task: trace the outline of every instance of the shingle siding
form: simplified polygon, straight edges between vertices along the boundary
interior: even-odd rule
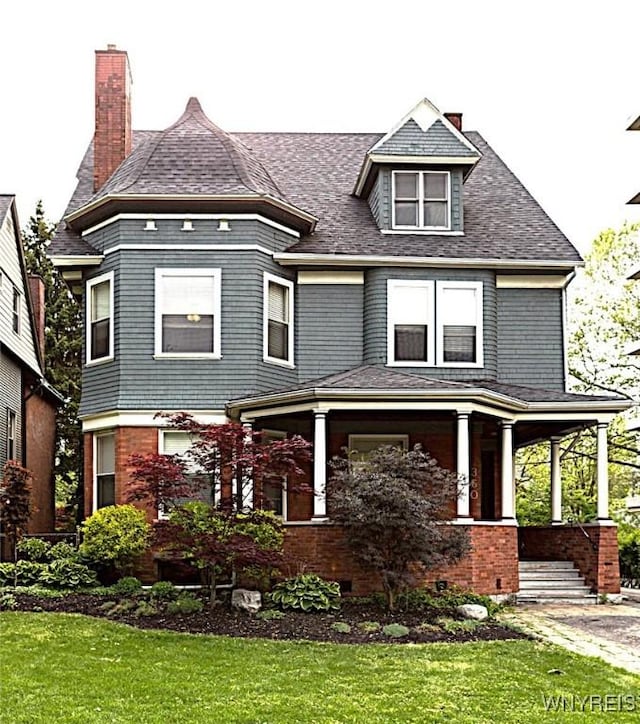
[[[498,289],[498,377],[501,382],[533,386],[555,390],[565,390],[563,355],[564,345],[563,335],[562,292],[557,289]]]
[[[446,281],[478,281],[483,283],[483,325],[484,329],[483,342],[484,368],[423,367],[401,367],[402,371],[442,379],[460,380],[485,378],[496,379],[497,371],[497,321],[495,276],[492,272],[483,270],[449,270],[386,268],[376,268],[365,271],[364,307],[364,364],[387,364],[387,279],[404,279]]]
[[[378,154],[406,156],[416,155],[421,156],[445,156],[468,157],[478,156],[477,153],[472,150],[458,138],[439,120],[438,120],[424,132],[413,119],[409,119],[401,128],[381,145],[376,148],[374,152]]]
[[[363,285],[304,284],[298,287],[297,295],[298,365],[300,382],[361,365],[363,357]]]
[[[114,339],[115,361],[85,367],[81,412],[84,416],[112,409],[222,409],[229,399],[296,383],[297,371],[263,362],[263,272],[291,279],[294,273],[279,267],[268,254],[252,250],[154,250],[122,250],[108,254],[93,277],[114,269]],[[155,289],[155,269],[160,267],[177,268],[215,268],[221,270],[221,359],[154,359],[155,343],[154,305]],[[283,233],[254,221],[243,222],[244,231],[214,232],[212,226],[215,222],[209,221],[209,229],[191,232],[177,232],[168,226],[165,232],[139,232],[127,243],[146,244],[178,243],[176,239],[190,244],[211,243],[211,235],[216,232],[230,245],[235,237],[236,243],[281,244]]]

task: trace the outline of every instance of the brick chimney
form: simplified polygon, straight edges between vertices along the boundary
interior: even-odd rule
[[[101,188],[115,170],[130,153],[132,144],[130,87],[131,89],[131,75],[126,51],[117,50],[115,45],[108,45],[106,50],[96,50],[95,75],[95,123],[94,146],[94,192]]]
[[[462,113],[447,112],[443,114],[447,120],[459,131],[462,132]]]
[[[29,290],[33,311],[34,323],[35,327],[34,331],[41,354],[44,356],[45,350],[45,286],[41,276],[30,274],[28,278]]]

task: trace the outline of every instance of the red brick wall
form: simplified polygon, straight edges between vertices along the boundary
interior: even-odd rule
[[[32,493],[31,497],[34,510],[30,520],[28,529],[30,533],[54,532],[55,528],[55,483],[53,473],[55,453],[56,423],[56,408],[50,403],[37,395],[33,395],[25,401],[26,453],[25,466],[33,473]]]
[[[595,545],[595,549],[578,526],[525,527],[520,529],[519,536],[520,555],[525,559],[540,560],[561,560],[574,562],[584,577],[587,584],[597,593],[620,593],[620,582],[617,533],[617,526],[583,525]]]
[[[128,57],[125,51],[117,51],[113,45],[105,51],[96,51],[95,82],[95,125],[94,148],[94,192],[99,189],[131,151],[132,134],[131,129],[130,76]]]
[[[470,554],[457,564],[440,570],[436,569],[427,571],[422,582],[432,584],[438,580],[445,580],[449,583],[484,594],[495,594],[516,592],[519,587],[517,541],[517,528],[513,526],[487,525],[472,525],[467,527],[470,533],[472,550]],[[362,570],[353,560],[340,527],[331,525],[300,525],[287,526],[285,538],[285,555],[290,564],[291,570],[285,572],[294,574],[302,570],[313,572],[332,580],[351,581],[353,594],[364,595],[382,589],[378,578]]]

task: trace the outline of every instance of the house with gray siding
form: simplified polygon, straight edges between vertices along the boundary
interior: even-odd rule
[[[12,195],[0,195],[0,488],[3,482],[3,469],[7,461],[12,460],[29,469],[33,474],[32,493],[33,512],[29,525],[29,532],[51,532],[54,528],[54,488],[53,471],[55,447],[55,417],[60,398],[47,382],[43,374],[44,320],[44,284],[38,276],[28,276],[25,265],[15,199]]]
[[[381,444],[423,447],[460,477],[460,495],[451,502],[452,524],[468,527],[474,549],[463,565],[430,576],[489,594],[518,592],[520,558],[572,558],[593,591],[614,592],[618,587],[615,530],[608,513],[607,425],[627,403],[617,398],[571,394],[566,389],[565,291],[581,259],[578,252],[479,133],[464,129],[460,113],[443,113],[425,97],[385,133],[230,133],[213,124],[194,97],[174,124],[161,131],[132,131],[129,64],[126,52],[111,47],[96,52],[96,122],[93,140],[79,166],[77,186],[49,251],[85,307],[85,345],[81,415],[85,441],[85,513],[121,501],[129,481],[128,458],[131,453],[168,453],[188,444],[167,431],[155,413],[187,410],[205,422],[239,421],[271,436],[302,435],[314,443],[309,481],[313,494],[281,493],[286,545],[311,570],[341,582],[345,590],[363,594],[376,585],[345,556],[341,530],[331,521],[331,489],[327,461],[346,450],[365,452]],[[592,523],[589,542],[562,518],[561,462],[562,438],[586,426],[598,428],[598,520]],[[513,459],[517,449],[546,440],[550,444],[552,519],[544,529],[518,527]]]

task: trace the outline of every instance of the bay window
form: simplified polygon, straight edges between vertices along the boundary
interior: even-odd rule
[[[293,366],[293,283],[288,280],[264,273],[264,346],[263,353],[265,361]]]
[[[113,358],[113,272],[109,272],[87,282],[87,337],[86,341],[87,357],[87,363],[107,361]]]
[[[116,501],[115,496],[115,436],[113,432],[95,434],[94,439],[94,501],[93,506],[94,510],[108,506],[115,505]]]

